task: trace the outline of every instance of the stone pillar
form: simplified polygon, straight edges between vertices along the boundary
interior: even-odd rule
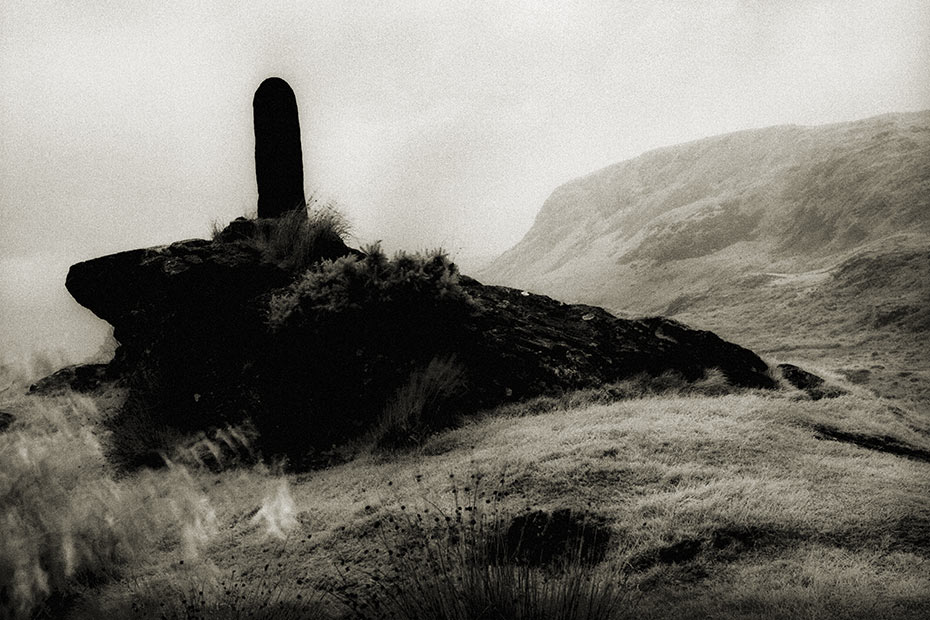
[[[305,205],[301,143],[296,99],[293,91],[285,81],[275,76],[263,81],[256,91],[253,100],[254,129],[255,133],[255,161],[258,190],[258,218],[276,218],[288,211]]]

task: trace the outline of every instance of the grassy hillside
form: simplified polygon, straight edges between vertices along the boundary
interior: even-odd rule
[[[530,597],[547,618],[565,600],[600,601],[611,612],[602,616],[587,608],[581,617],[652,618],[923,618],[930,609],[930,422],[906,402],[883,400],[848,383],[849,396],[813,402],[797,391],[735,393],[712,396],[674,391],[599,405],[593,392],[537,401],[493,412],[458,429],[431,436],[420,449],[387,454],[358,446],[357,458],[343,465],[307,474],[282,476],[266,465],[235,465],[197,457],[222,440],[221,434],[205,434],[175,455],[169,469],[117,476],[98,454],[110,438],[98,429],[119,403],[120,392],[106,391],[93,398],[69,396],[19,398],[3,405],[17,420],[0,438],[4,523],[19,523],[5,539],[2,560],[20,576],[4,583],[5,606],[12,586],[41,600],[46,588],[67,594],[52,601],[53,618],[237,618],[351,617],[352,608],[366,617],[382,617],[384,610],[367,613],[361,603],[418,603],[468,598],[454,580],[501,589],[496,600]],[[491,531],[518,515],[564,508],[587,515],[609,533],[602,562],[590,568],[575,561],[563,575],[497,562],[469,572],[467,561]],[[397,617],[432,617],[417,610]],[[499,617],[463,614],[448,617]]]
[[[652,151],[559,187],[544,205],[527,236],[478,275],[487,281],[517,286],[563,299],[601,305],[621,315],[663,314],[762,352],[827,365],[889,396],[905,394],[918,382],[930,399],[930,359],[923,344],[930,329],[927,312],[930,295],[930,111],[887,115],[856,122],[817,127],[786,126],[740,132]]]
[[[488,279],[585,298],[601,294],[634,308],[658,308],[667,301],[662,290],[636,291],[643,278],[629,278],[650,274],[670,279],[664,268],[675,262],[702,259],[689,264],[688,273],[707,277],[727,269],[732,275],[748,270],[804,271],[831,266],[837,256],[900,232],[930,233],[930,220],[927,216],[930,169],[930,111],[910,114],[887,115],[857,122],[817,127],[784,126],[734,133],[653,151],[562,185],[547,199],[527,237],[482,272]]]

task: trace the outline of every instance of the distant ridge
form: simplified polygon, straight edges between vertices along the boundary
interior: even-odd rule
[[[917,259],[884,260],[882,269],[893,263],[923,273],[922,251],[930,245],[930,110],[883,115],[859,121],[809,127],[790,125],[742,131],[656,149],[559,186],[545,202],[527,236],[477,274],[488,282],[520,287],[572,301],[596,304],[633,315],[695,312],[767,298],[776,279],[783,285],[787,279],[766,274],[806,275],[805,285],[841,286],[841,264],[861,254],[878,257],[887,251],[917,253]],[[836,320],[845,322],[848,312],[841,308]],[[875,310],[864,306],[851,313],[857,315]],[[749,326],[758,324],[749,316],[744,322]],[[903,296],[920,294],[911,287]],[[823,272],[819,282],[812,273]]]

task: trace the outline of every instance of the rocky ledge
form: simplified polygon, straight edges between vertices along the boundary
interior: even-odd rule
[[[76,264],[69,271],[66,286],[76,300],[112,325],[119,347],[110,369],[130,386],[127,415],[156,415],[169,425],[189,429],[214,426],[248,417],[254,421],[273,449],[286,452],[328,445],[363,431],[411,376],[437,358],[453,360],[461,369],[465,385],[448,408],[456,416],[520,399],[601,385],[639,374],[677,373],[693,382],[716,368],[735,386],[770,388],[775,386],[765,363],[752,351],[665,318],[621,319],[598,307],[562,303],[551,298],[505,287],[486,285],[457,273],[446,261],[439,276],[457,292],[451,299],[398,302],[395,296],[382,296],[374,308],[348,304],[344,315],[302,304],[294,313],[298,319],[276,327],[268,320],[274,299],[295,291],[302,274],[290,272],[269,259],[254,244],[222,234],[219,241],[187,240],[166,246],[124,252]],[[356,255],[348,261],[365,261],[347,247],[342,253]]]

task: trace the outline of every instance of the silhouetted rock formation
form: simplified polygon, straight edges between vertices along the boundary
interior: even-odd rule
[[[749,387],[773,387],[766,364],[751,351],[725,341],[711,332],[691,329],[673,320],[657,317],[630,320],[618,318],[601,308],[578,304],[566,304],[546,297],[499,286],[488,286],[466,277],[462,282],[481,310],[474,315],[475,334],[486,353],[481,362],[490,381],[515,398],[523,398],[559,390],[593,387],[641,373],[656,375],[669,371],[678,372],[691,382],[702,378],[707,370],[718,367],[733,385]]]
[[[765,363],[751,351],[667,319],[624,320],[596,307],[574,305],[504,287],[486,286],[462,275],[458,296],[440,301],[413,297],[378,302],[375,307],[351,305],[344,315],[328,306],[325,312],[301,306],[295,320],[274,332],[268,325],[269,303],[288,291],[295,276],[262,258],[261,252],[244,241],[187,240],[161,247],[124,252],[73,265],[66,286],[76,300],[113,325],[119,345],[113,364],[130,385],[130,402],[180,428],[202,428],[246,417],[253,418],[269,451],[293,454],[325,447],[364,430],[381,411],[386,400],[417,370],[436,357],[452,355],[465,371],[467,391],[456,403],[456,413],[464,414],[514,400],[600,385],[640,373],[678,372],[690,381],[701,378],[708,369],[719,368],[735,386],[774,387]]]
[[[258,187],[258,217],[263,218],[277,217],[285,212],[305,205],[301,142],[297,104],[294,92],[284,80],[274,77],[265,79],[256,91],[253,101],[256,176]]]

